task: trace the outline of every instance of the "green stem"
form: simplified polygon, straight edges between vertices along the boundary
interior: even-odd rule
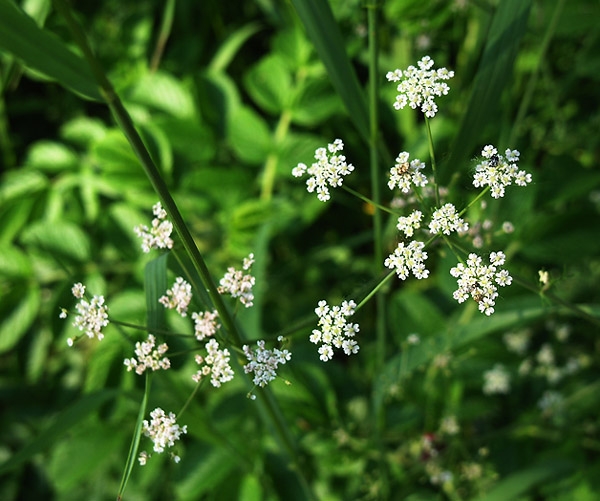
[[[382,205],[354,190],[350,188],[345,185],[342,185],[342,189],[343,189],[354,196],[358,198],[364,202],[382,211],[384,211],[393,215],[397,215],[394,211],[388,207]]]
[[[154,72],[158,69],[165,47],[171,32],[175,7],[175,0],[166,0],[162,18],[161,26],[156,44],[150,63],[150,71]]]
[[[440,199],[438,178],[437,171],[437,167],[435,157],[433,139],[429,119],[425,116],[426,131],[427,129],[428,144],[429,148],[435,187],[436,206],[440,208]]]

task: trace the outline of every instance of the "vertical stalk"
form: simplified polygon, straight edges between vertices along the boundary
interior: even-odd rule
[[[379,100],[378,31],[378,20],[380,4],[379,0],[372,0],[367,3],[369,56],[369,105],[370,163],[372,198],[375,204],[373,210],[374,254],[374,261],[375,270],[379,270],[384,262],[383,249],[382,212],[378,207],[381,202],[381,195],[380,190],[381,184],[380,163],[378,151],[379,139],[379,116],[378,112]],[[387,497],[388,492],[387,471],[384,463],[385,459],[382,436],[385,425],[385,416],[383,406],[383,400],[375,398],[375,388],[373,388],[372,404],[375,423],[374,430],[374,441],[379,453],[381,488],[382,497]],[[386,320],[385,297],[382,293],[376,295],[376,350],[375,367],[380,368],[384,366],[386,349]]]

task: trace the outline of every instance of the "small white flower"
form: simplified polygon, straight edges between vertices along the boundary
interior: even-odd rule
[[[454,299],[461,303],[472,297],[478,304],[478,309],[483,313],[489,316],[494,312],[495,299],[498,295],[497,286],[505,286],[510,285],[512,279],[507,270],[499,270],[499,267],[503,265],[505,260],[505,256],[503,252],[492,252],[490,255],[490,265],[484,265],[481,257],[474,253],[470,253],[466,264],[460,263],[455,267],[450,270],[450,274],[457,279],[458,288],[453,294]]]
[[[324,299],[319,302],[315,312],[319,318],[318,329],[313,330],[309,339],[314,344],[324,343],[319,347],[318,352],[322,361],[327,361],[333,358],[334,352],[333,348],[342,349],[346,355],[356,354],[359,350],[359,346],[354,337],[359,331],[359,325],[347,321],[347,318],[353,315],[357,304],[353,301],[343,301],[340,306],[329,307]]]
[[[507,394],[510,390],[510,376],[502,364],[496,364],[494,368],[484,373],[484,382],[483,391],[485,395],[498,394]]]
[[[421,279],[428,277],[429,272],[425,267],[424,261],[428,258],[427,252],[423,251],[424,243],[417,241],[412,241],[406,246],[403,242],[399,243],[395,251],[386,258],[384,264],[387,268],[394,269],[400,279],[405,280],[411,271],[416,278]]]
[[[176,309],[179,314],[183,317],[187,317],[187,309],[192,298],[191,285],[185,281],[182,277],[177,277],[175,282],[171,289],[167,290],[166,295],[159,298],[159,302],[168,309]]]
[[[155,337],[150,334],[146,342],[141,343],[137,341],[135,351],[137,358],[125,359],[124,363],[129,371],[134,370],[139,375],[143,374],[145,370],[149,369],[153,371],[161,369],[166,370],[170,368],[170,360],[166,357],[162,357],[168,349],[167,343],[160,344],[155,350]]]
[[[167,215],[166,211],[162,208],[161,203],[157,202],[153,207],[153,213],[155,217],[152,221],[150,229],[145,225],[139,225],[134,228],[134,232],[139,238],[143,238],[141,246],[144,253],[148,253],[152,249],[172,249],[174,242],[170,237],[173,227],[172,223],[166,219]]]
[[[334,142],[329,144],[327,148],[318,148],[315,153],[316,162],[309,167],[302,163],[298,164],[292,171],[293,177],[301,177],[307,173],[311,176],[306,182],[308,193],[317,192],[317,198],[324,203],[330,199],[329,187],[335,188],[343,185],[343,178],[352,172],[354,169],[353,165],[346,162],[346,157],[340,153],[343,149],[343,142],[337,138]]]
[[[287,349],[281,350],[276,348],[269,350],[265,348],[265,343],[262,339],[257,342],[257,347],[253,351],[247,344],[242,348],[248,362],[244,367],[244,371],[248,374],[253,372],[254,376],[253,381],[256,386],[264,387],[271,381],[277,377],[277,370],[279,365],[283,365],[291,359],[291,354]]]
[[[411,189],[411,184],[420,187],[424,187],[428,182],[427,178],[421,171],[425,168],[425,164],[418,159],[414,159],[409,162],[409,152],[402,152],[397,156],[395,165],[390,170],[390,177],[388,183],[389,190],[392,190],[397,187],[404,193],[409,193]]]
[[[398,217],[397,229],[403,232],[405,236],[409,238],[413,236],[415,230],[420,228],[421,220],[423,215],[421,211],[415,209],[409,216],[403,217]]]
[[[237,270],[233,267],[229,267],[227,272],[221,280],[218,289],[219,294],[228,294],[235,298],[239,298],[241,303],[247,308],[253,306],[254,295],[252,289],[255,284],[255,277],[250,274],[244,274],[242,270]],[[254,260],[254,254],[251,253],[243,262],[243,270],[248,272]]]
[[[404,108],[407,104],[415,110],[418,106],[426,117],[434,117],[438,109],[434,101],[434,97],[448,94],[449,86],[443,81],[454,77],[454,71],[449,71],[445,68],[441,68],[436,70],[432,69],[434,62],[429,56],[425,56],[417,63],[418,69],[411,65],[404,71],[398,69],[392,72],[388,72],[386,76],[388,81],[396,82],[400,82],[397,87],[398,94],[395,102],[393,106],[397,110]]]
[[[460,218],[454,205],[450,203],[448,203],[439,208],[434,211],[429,227],[429,231],[434,234],[440,234],[442,233],[448,235],[455,230],[458,234],[463,234],[467,232],[469,228],[467,223],[461,218]]]
[[[218,313],[215,309],[213,312],[208,312],[193,313],[192,318],[195,324],[194,329],[195,337],[200,341],[207,337],[212,337],[220,326],[217,321]]]
[[[76,283],[72,288],[72,292],[75,298],[80,299],[76,306],[77,314],[72,324],[83,332],[90,338],[96,337],[98,340],[102,340],[104,336],[101,329],[109,324],[108,315],[108,308],[105,304],[104,296],[96,295],[89,302],[84,298],[85,290],[85,286],[80,283]],[[59,317],[63,319],[67,317],[67,311],[61,308],[61,312]],[[68,346],[73,346],[75,340],[70,337],[67,341]]]
[[[507,149],[504,156],[498,154],[496,148],[491,145],[486,145],[481,152],[484,160],[476,166],[476,170],[473,181],[474,187],[483,187],[489,185],[492,198],[500,198],[504,196],[506,187],[514,183],[520,186],[525,186],[532,181],[532,175],[523,170],[519,170],[517,164],[520,154],[517,150],[513,150]]]
[[[181,435],[187,433],[187,426],[180,427],[176,422],[176,416],[171,411],[167,416],[161,408],[157,408],[150,413],[151,421],[144,420],[142,426],[142,431],[145,436],[150,438],[154,444],[153,450],[158,453],[163,453],[166,447],[173,447],[178,439],[179,440]],[[149,454],[143,452],[138,459],[141,464],[145,464]]]
[[[197,383],[210,374],[211,378],[211,384],[215,387],[219,387],[224,383],[232,380],[235,375],[229,363],[230,359],[230,352],[226,349],[220,350],[219,345],[215,339],[210,339],[205,346],[208,354],[204,357],[197,355],[194,357],[197,364],[202,366],[192,378]]]

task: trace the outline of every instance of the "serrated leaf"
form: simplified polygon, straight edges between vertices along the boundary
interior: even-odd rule
[[[85,60],[68,49],[65,44],[53,34],[38,27],[35,22],[13,3],[6,0],[0,0],[0,49],[9,53],[22,61],[28,66],[44,74],[73,91],[90,99],[102,101],[96,82]]]

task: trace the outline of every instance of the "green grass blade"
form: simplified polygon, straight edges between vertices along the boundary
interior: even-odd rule
[[[369,115],[365,95],[360,86],[355,72],[346,53],[343,39],[337,23],[327,1],[321,0],[291,0],[294,6],[328,73],[334,88],[341,98],[354,124],[364,139],[368,142],[369,138]]]
[[[531,0],[504,0],[500,4],[494,16],[487,41],[476,76],[470,100],[459,131],[456,137],[447,162],[449,173],[461,168],[465,161],[478,153],[485,144],[496,141],[496,137],[487,137],[481,134],[498,114],[503,90],[510,84],[514,66],[521,40],[526,31],[531,4]],[[450,175],[441,174],[446,179]]]
[[[37,26],[33,19],[29,17],[13,3],[6,0],[0,0],[0,50],[10,53],[29,67],[40,72],[71,90],[89,99],[101,100],[101,96],[89,67],[83,59],[68,49],[65,44],[53,35]]]

